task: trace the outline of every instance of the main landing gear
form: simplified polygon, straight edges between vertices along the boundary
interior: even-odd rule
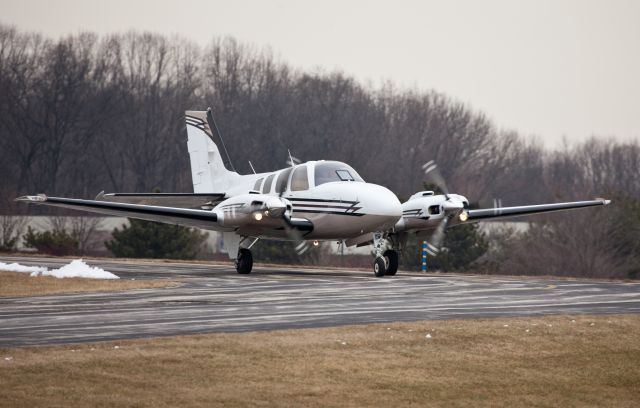
[[[390,249],[382,251],[385,241],[381,233],[374,233],[373,245],[375,254],[374,269],[375,277],[392,276],[396,275],[398,268],[398,251],[394,249]]]
[[[386,250],[381,257],[375,257],[374,266],[374,273],[376,277],[391,276],[395,276],[397,272],[398,268],[398,251],[394,250]]]
[[[235,262],[236,269],[239,274],[248,274],[252,271],[253,262],[252,255],[250,250],[245,248],[239,248],[238,255]]]

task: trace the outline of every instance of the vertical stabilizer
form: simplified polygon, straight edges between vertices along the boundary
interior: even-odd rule
[[[194,193],[204,193],[223,192],[227,190],[232,183],[239,175],[227,167],[221,155],[221,150],[222,140],[218,141],[214,140],[214,135],[207,119],[207,111],[186,111],[185,114],[188,139],[188,149],[190,157]],[[219,138],[219,133],[215,135]]]

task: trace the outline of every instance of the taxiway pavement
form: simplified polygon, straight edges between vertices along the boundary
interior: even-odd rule
[[[318,327],[398,321],[559,314],[604,314],[640,312],[640,283],[478,276],[447,274],[428,274],[399,272],[396,277],[374,278],[372,272],[323,270],[293,267],[255,267],[251,275],[238,275],[231,265],[140,261],[89,260],[90,266],[98,266],[125,279],[169,279],[183,282],[179,287],[134,290],[118,292],[0,298],[0,347],[7,347],[88,342],[159,336],[217,332],[231,332]],[[54,267],[69,263],[67,259],[46,258],[0,257],[0,261]]]

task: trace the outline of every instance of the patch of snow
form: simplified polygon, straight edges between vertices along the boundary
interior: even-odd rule
[[[13,357],[5,357],[4,359],[5,361],[9,361],[13,360]]]
[[[343,341],[343,342],[340,343],[343,345],[347,345],[347,343]]]
[[[38,267],[26,266],[15,263],[11,264],[7,264],[0,262],[0,270],[14,272],[30,273],[31,276],[52,276],[58,278],[71,278],[76,277],[94,279],[120,279],[117,275],[114,274],[97,267],[91,267],[81,260],[73,260],[72,262],[57,269],[50,270],[45,267]]]
[[[528,329],[527,329],[524,331],[528,333],[531,331]]]
[[[510,326],[508,324],[504,324],[503,327],[505,327],[505,328]]]
[[[595,323],[591,322],[590,325],[591,326],[595,326]]]
[[[8,264],[0,262],[0,270],[5,271],[11,272],[30,273],[37,273],[46,271],[48,269],[45,267],[39,267],[27,266],[21,265],[17,263]]]
[[[428,339],[432,338],[431,334],[427,334],[427,335],[424,337]]]
[[[117,345],[112,348],[117,349],[121,348],[119,347],[121,346],[117,346]]]

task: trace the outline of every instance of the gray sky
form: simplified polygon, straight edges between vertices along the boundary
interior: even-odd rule
[[[230,35],[257,46],[270,46],[277,55],[294,66],[307,69],[341,70],[375,86],[388,79],[402,87],[425,89],[434,88],[484,111],[498,126],[537,136],[549,146],[558,146],[564,135],[570,141],[583,140],[591,135],[614,136],[621,140],[640,139],[640,1],[605,0],[465,1],[349,1],[319,0],[313,1],[181,0],[54,0],[0,0],[0,22],[55,37],[84,30],[105,33],[133,29],[180,35],[204,45],[214,36]]]

